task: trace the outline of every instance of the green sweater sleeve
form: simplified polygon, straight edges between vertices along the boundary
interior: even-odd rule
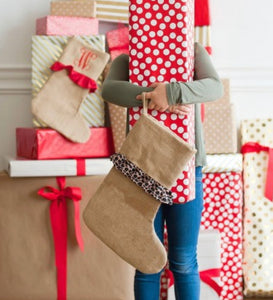
[[[112,63],[109,73],[104,82],[102,88],[102,96],[105,101],[121,106],[126,107],[142,106],[142,102],[135,97],[143,92],[151,91],[154,89],[147,87],[143,87],[133,84],[129,82],[129,59],[128,55],[122,54],[115,59]]]
[[[194,77],[194,81],[190,82],[178,82],[170,83],[166,85],[168,101],[169,105],[178,104],[193,104],[217,100],[222,97],[223,93],[223,86],[221,81],[212,63],[211,58],[205,49],[199,43],[195,43],[195,54]]]

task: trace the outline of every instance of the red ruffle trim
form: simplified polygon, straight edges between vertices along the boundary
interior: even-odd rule
[[[81,87],[89,90],[90,93],[95,92],[95,91],[97,88],[97,84],[95,80],[84,75],[74,70],[73,66],[71,65],[65,65],[60,62],[57,61],[52,65],[50,69],[53,71],[59,71],[64,70],[64,69],[68,71],[69,78],[76,84]]]

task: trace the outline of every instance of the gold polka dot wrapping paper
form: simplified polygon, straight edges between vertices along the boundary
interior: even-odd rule
[[[52,1],[54,2],[50,2],[50,15],[60,16],[91,17],[96,17],[96,2],[94,1]]]
[[[244,240],[243,245],[244,253],[243,257],[244,285],[244,294],[248,296],[260,296],[272,298],[273,294],[273,202],[265,197],[265,186],[268,163],[268,154],[265,150],[258,153],[245,153],[243,161],[244,173]],[[255,119],[251,120],[243,120],[241,125],[242,141],[242,145],[251,142],[255,142],[263,146],[273,147],[273,119]]]
[[[35,35],[32,38],[32,94],[34,98],[44,85],[50,76],[51,73],[50,66],[59,59],[68,41],[69,36],[57,36]],[[105,118],[104,105],[104,101],[101,96],[102,76],[97,81],[97,85],[98,87],[95,93],[89,93],[80,107],[80,111],[84,118],[87,122],[89,127],[97,127],[104,126]],[[78,36],[77,38],[90,45],[95,49],[102,51],[105,51],[105,35],[92,35],[88,36]],[[34,127],[46,127],[48,126],[41,121],[34,117],[33,121]]]

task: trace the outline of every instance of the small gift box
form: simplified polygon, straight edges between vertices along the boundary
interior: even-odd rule
[[[77,35],[93,35],[98,34],[98,19],[94,18],[73,17],[65,16],[56,16],[50,15],[52,16],[47,16],[40,18],[36,20],[36,35],[66,35],[70,36]]]
[[[61,56],[64,49],[68,42],[69,38],[68,36],[56,36],[34,35],[32,38],[32,93],[34,98],[36,96],[47,81],[52,72],[50,68]],[[90,127],[100,127],[104,126],[105,117],[104,110],[104,101],[101,95],[102,75],[97,81],[97,90],[93,93],[89,93],[80,107],[80,112]],[[92,35],[90,36],[78,36],[77,38],[90,45],[95,49],[101,51],[105,51],[105,35]],[[34,118],[33,123],[35,127],[48,127],[40,120]],[[39,59],[42,55],[43,60]]]
[[[50,15],[61,16],[70,16],[87,17],[91,17],[95,18],[96,16],[96,2],[94,1],[52,1],[54,2],[50,2]]]
[[[93,175],[97,175],[106,174],[113,167],[112,163],[109,158],[77,159],[70,159],[32,160],[17,158],[9,156],[5,156],[3,161],[4,163],[4,168],[8,173],[10,177],[36,177],[59,176],[74,176]]]
[[[0,260],[1,264],[0,273],[0,300],[15,299],[55,300],[60,299],[120,299],[133,300],[133,285],[134,269],[115,254],[112,250],[107,247],[89,231],[82,219],[82,213],[89,200],[93,195],[103,180],[105,176],[95,176],[73,177],[67,178],[66,183],[62,180],[63,186],[58,186],[54,177],[40,178],[10,178],[6,173],[0,173],[0,233],[1,237],[0,250]],[[58,214],[58,207],[51,204],[57,201],[60,203],[62,192],[66,197],[66,209],[62,212],[66,212],[67,224],[63,216],[58,221],[57,229],[62,227],[65,236],[61,236],[55,241],[53,232],[57,228],[52,228],[52,218],[51,211]],[[83,252],[78,248],[74,225],[79,225],[84,247]],[[58,243],[62,243],[61,237],[66,238],[67,246],[60,250],[63,256],[59,257],[55,251]],[[58,264],[56,269],[55,258],[59,262],[63,257],[67,257],[67,266]],[[41,197],[41,194],[51,196],[50,201]],[[75,224],[76,209],[74,209],[75,205],[78,207],[78,218]],[[51,193],[43,192],[45,185]],[[66,271],[63,278],[59,278],[61,273]],[[77,201],[73,200],[76,195],[76,191],[78,195]]]
[[[204,207],[201,222],[201,230],[219,230],[221,237],[221,265],[220,280],[222,287],[220,298],[222,300],[229,300],[227,299],[239,300],[243,299],[242,257],[242,207],[243,203],[242,174],[242,154],[232,154],[228,155],[207,155],[208,159],[210,163],[204,171],[203,177]],[[218,163],[221,158],[222,164]],[[234,162],[230,163],[232,157]]]
[[[251,119],[249,120],[243,120],[241,124],[243,162],[244,172],[244,235],[243,244],[244,254],[243,258],[244,274],[244,294],[251,297],[257,296],[273,298],[273,272],[272,268],[273,262],[273,225],[272,221],[273,203],[272,183],[273,165],[273,119]]]
[[[113,60],[118,56],[121,54],[128,54],[129,52],[129,34],[128,27],[122,27],[117,29],[109,31],[106,33],[106,37],[110,54],[111,58],[111,60]]]
[[[97,0],[96,3],[96,12],[97,10],[96,17],[100,20],[113,22],[124,23],[128,23],[129,9],[129,1],[127,0]]]
[[[107,127],[103,127],[99,128],[90,128],[90,139],[85,143],[76,143],[72,142],[53,129],[35,128],[16,128],[16,134],[17,156],[18,156],[30,159],[51,159],[74,158],[89,158],[110,157],[114,152],[111,128]]]

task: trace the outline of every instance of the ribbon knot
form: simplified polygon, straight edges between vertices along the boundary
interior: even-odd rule
[[[46,186],[42,188],[37,193],[44,198],[51,201],[50,208],[50,216],[54,242],[55,248],[55,262],[57,270],[57,288],[58,300],[66,300],[67,280],[67,223],[68,225],[67,216],[67,204],[66,199],[70,199],[73,200],[74,208],[74,215],[75,233],[77,241],[79,247],[83,252],[84,246],[80,226],[80,210],[79,201],[82,198],[81,189],[77,187],[65,187],[65,177],[57,177],[57,181],[59,188],[59,190],[51,186]]]

